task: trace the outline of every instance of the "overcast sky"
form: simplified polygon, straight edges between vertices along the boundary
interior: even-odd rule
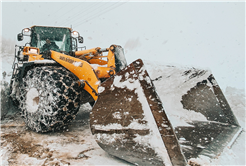
[[[141,2],[115,1],[104,2],[100,1],[96,2],[8,2],[2,2],[2,36],[16,41],[16,36],[24,28],[34,25],[61,26],[70,27],[79,32],[84,38],[84,45],[88,48],[99,47],[103,48],[108,47],[112,44],[118,44],[125,48],[125,52],[128,63],[140,58],[145,62],[150,60],[160,64],[169,64],[191,66],[206,68],[211,69],[220,86],[224,89],[228,86],[239,88],[241,89],[245,87],[245,2]]]

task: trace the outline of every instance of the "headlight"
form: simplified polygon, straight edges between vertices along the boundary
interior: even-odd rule
[[[25,32],[29,32],[30,29],[29,28],[25,28],[24,31]]]
[[[79,33],[77,31],[73,31],[72,34],[73,37],[78,37],[79,35]]]
[[[73,31],[73,35],[78,35],[78,32],[77,31]]]
[[[31,49],[30,48],[29,53],[34,54],[38,54],[38,50],[36,49]]]

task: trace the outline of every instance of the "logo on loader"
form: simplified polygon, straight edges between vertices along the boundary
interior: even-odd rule
[[[58,58],[61,59],[61,60],[75,65],[75,66],[82,67],[83,65],[83,63],[79,62],[76,61],[70,58],[61,56]]]

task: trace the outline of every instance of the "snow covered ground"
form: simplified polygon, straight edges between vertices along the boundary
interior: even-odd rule
[[[45,134],[41,134],[31,131],[26,128],[24,123],[18,114],[14,117],[9,117],[1,122],[1,155],[2,165],[130,165],[122,161],[110,156],[99,147],[95,141],[90,131],[88,122],[89,118],[89,112],[91,108],[88,104],[81,107],[80,113],[76,119],[65,131],[61,132],[49,133]]]
[[[133,165],[124,161],[109,155],[99,147],[91,133],[89,126],[89,113],[91,109],[89,103],[81,106],[80,111],[76,119],[68,126],[66,130],[58,132],[43,133],[45,134],[36,133],[26,128],[24,122],[17,111],[15,114],[11,114],[1,121],[1,148],[0,153],[2,165]],[[196,163],[202,165],[246,165],[245,158],[245,94],[244,90],[234,89],[236,88],[227,87],[224,93],[234,113],[243,129],[243,131],[236,140],[231,148],[227,147],[223,151],[218,158],[212,159],[201,157],[196,159],[192,159],[190,163]],[[2,56],[1,73],[5,70],[7,74],[5,81],[9,82],[12,69],[11,69],[13,57],[7,55]],[[163,71],[162,66],[152,62],[144,62],[149,73],[152,79],[158,78]],[[162,84],[159,82],[154,82],[158,93],[162,100],[164,99],[163,97]],[[175,119],[174,115],[169,114],[169,117]],[[180,115],[180,121],[184,120]],[[2,73],[1,75],[1,81],[3,78]],[[164,106],[165,109],[165,103],[163,102]]]

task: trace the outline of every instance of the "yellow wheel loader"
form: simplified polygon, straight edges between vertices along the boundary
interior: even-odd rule
[[[110,154],[137,165],[187,165],[189,159],[202,155],[214,157],[221,153],[224,147],[231,143],[241,129],[227,102],[213,76],[209,71],[193,69],[180,69],[173,66],[167,66],[163,70],[167,73],[152,81],[145,69],[141,58],[128,65],[125,59],[123,48],[117,45],[112,45],[108,48],[97,47],[92,49],[78,46],[78,43],[83,43],[83,39],[77,31],[73,31],[71,28],[59,27],[33,26],[23,29],[21,33],[17,35],[18,41],[22,41],[24,36],[30,36],[30,42],[23,46],[16,46],[16,51],[11,82],[11,97],[20,108],[22,117],[29,128],[37,132],[44,132],[60,130],[75,118],[78,112],[80,105],[89,102],[93,108],[90,114],[90,125],[92,133],[100,147]],[[196,114],[195,118],[190,118],[187,122],[172,126],[179,121],[171,121],[168,115],[176,113],[180,115],[186,115]],[[157,93],[153,83],[162,80],[165,88],[163,104]]]

